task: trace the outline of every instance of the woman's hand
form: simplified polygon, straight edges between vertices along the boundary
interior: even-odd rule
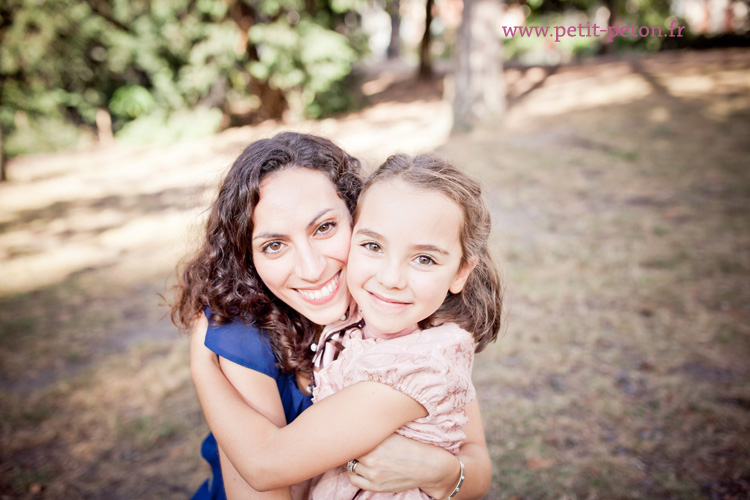
[[[458,482],[460,471],[460,466],[455,456],[441,448],[425,444],[394,434],[388,438],[370,453],[359,458],[355,474],[348,473],[350,482],[357,487],[374,492],[399,492],[408,489],[418,488],[433,498],[442,499],[450,495]],[[455,499],[460,500],[481,499],[487,493],[491,480],[491,462],[486,445],[479,405],[475,399],[466,408],[469,421],[463,429],[466,435],[466,439],[460,448],[458,456],[464,461],[466,479]]]
[[[433,452],[441,449],[406,438],[398,434],[393,434],[384,441],[373,451],[359,458],[356,468],[356,474],[348,473],[351,484],[363,489],[376,492],[400,492],[408,489],[433,487],[440,482],[442,472],[441,467],[437,467],[434,461],[430,462]],[[457,471],[459,462],[443,450],[451,458]],[[441,452],[438,457],[442,456]]]

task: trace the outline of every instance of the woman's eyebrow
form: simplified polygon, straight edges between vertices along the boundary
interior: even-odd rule
[[[272,233],[267,232],[263,233],[259,233],[251,239],[254,241],[258,239],[271,239],[282,238],[286,235],[279,233]],[[309,230],[315,225],[320,218],[329,212],[335,210],[332,208],[327,208],[322,210],[307,224],[306,229]]]
[[[312,218],[310,223],[308,223],[307,228],[308,230],[312,229],[313,226],[317,224],[318,219],[319,219],[324,215],[333,210],[335,210],[332,208],[327,208],[322,210],[313,218]]]
[[[254,241],[260,239],[273,239],[282,238],[285,236],[284,235],[277,233],[259,233],[259,234],[253,237],[252,240]]]

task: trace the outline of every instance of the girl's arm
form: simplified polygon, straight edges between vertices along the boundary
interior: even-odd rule
[[[394,433],[372,452],[358,459],[357,474],[349,474],[350,483],[365,490],[381,492],[385,491],[390,492],[413,488],[415,479],[420,485],[420,489],[434,498],[447,498],[458,482],[460,467],[455,457],[444,449],[414,441]],[[491,483],[491,461],[486,443],[479,404],[475,398],[466,408],[469,421],[463,428],[466,438],[459,451],[458,455],[465,464],[465,480],[459,492],[454,498],[458,500],[474,500],[483,498],[488,491]]]
[[[278,426],[284,426],[286,421],[276,382],[270,377],[266,375],[241,366],[228,360],[221,358],[221,367],[227,379],[234,387],[245,402],[255,408]],[[237,471],[220,446],[219,451],[224,488],[228,499],[287,500],[291,498],[290,491],[288,487],[266,492],[260,492],[252,488]],[[201,339],[204,343],[208,324],[205,316],[201,315],[193,329],[193,340]],[[211,355],[216,360],[216,355]]]

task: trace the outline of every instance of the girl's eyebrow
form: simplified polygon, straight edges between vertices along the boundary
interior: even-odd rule
[[[444,255],[448,255],[451,253],[446,250],[440,247],[434,245],[428,244],[418,244],[411,247],[414,250],[418,251],[439,253]],[[363,228],[356,231],[356,234],[360,235],[359,234],[370,237],[377,240],[383,241],[387,241],[387,238],[380,234],[370,229]]]
[[[322,210],[312,218],[310,222],[307,224],[306,229],[309,230],[314,226],[321,217],[329,212],[335,210],[332,208],[327,208]],[[279,233],[259,233],[251,239],[254,241],[258,239],[271,239],[282,238],[286,236]]]
[[[414,249],[420,251],[439,253],[445,255],[449,255],[448,251],[442,248],[432,245],[427,244],[425,245],[417,245],[413,246]]]
[[[382,240],[386,240],[386,238],[382,235],[370,229],[365,228],[361,228],[356,231],[356,234],[360,234],[366,236],[376,239]]]

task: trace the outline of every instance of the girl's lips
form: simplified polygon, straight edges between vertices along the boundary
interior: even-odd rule
[[[391,308],[397,308],[404,307],[410,304],[407,302],[398,301],[384,297],[376,293],[366,290],[376,304]]]
[[[323,285],[314,289],[295,289],[302,297],[307,302],[318,305],[326,303],[334,297],[339,288],[341,272],[340,270],[333,278]]]

